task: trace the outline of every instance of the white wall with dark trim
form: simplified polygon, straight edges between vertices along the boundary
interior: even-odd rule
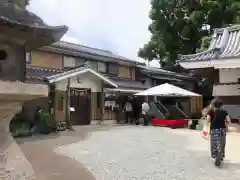
[[[222,83],[236,83],[238,82],[238,78],[240,78],[240,68],[236,68],[234,69],[219,69],[219,82]]]
[[[71,87],[74,88],[84,88],[91,89],[91,92],[101,92],[102,84],[101,79],[98,79],[100,78],[89,73],[87,73],[78,78],[76,77],[71,78]],[[66,90],[67,82],[67,80],[64,80],[56,84],[56,89],[64,91]]]

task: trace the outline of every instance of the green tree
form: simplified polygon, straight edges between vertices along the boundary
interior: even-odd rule
[[[209,44],[209,38],[215,28],[223,27],[226,25],[237,23],[240,19],[240,0],[151,0],[151,10],[149,16],[152,21],[148,28],[152,35],[149,42],[139,49],[138,55],[143,58],[150,61],[154,59],[160,59],[160,63],[164,69],[173,69],[178,54],[187,54],[194,53],[200,49],[205,49]]]
[[[19,7],[23,7],[24,8],[29,4],[30,0],[13,0],[13,3],[17,4]]]
[[[203,36],[201,40],[201,44],[200,48],[196,49],[196,52],[200,52],[204,51],[208,49],[211,41],[212,39],[212,37],[210,36],[204,36],[204,38]]]

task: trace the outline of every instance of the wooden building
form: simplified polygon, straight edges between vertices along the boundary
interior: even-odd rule
[[[58,42],[51,45],[32,51],[27,54],[27,80],[30,82],[46,83],[43,81],[48,77],[63,73],[71,73],[74,69],[74,73],[71,76],[71,101],[69,106],[73,106],[76,110],[74,114],[72,111],[72,118],[75,124],[89,124],[90,121],[94,122],[94,120],[113,120],[116,118],[112,108],[105,107],[103,112],[101,105],[101,101],[107,101],[107,100],[102,99],[102,95],[107,96],[110,94],[123,94],[126,96],[130,94],[136,93],[147,88],[139,81],[135,81],[135,70],[137,66],[137,62],[114,54],[111,52],[74,44],[65,42]],[[54,107],[54,116],[57,121],[64,121],[66,118],[66,92],[67,78],[65,77],[56,83],[56,89]],[[40,105],[49,110],[48,104],[49,104],[47,99],[42,99],[41,103],[37,102],[29,102],[24,106],[27,108],[33,109]],[[88,92],[90,97],[88,101],[89,106],[87,111],[83,105],[83,101],[75,100],[80,98],[84,91]],[[87,64],[91,71],[84,70],[83,66]],[[106,82],[112,82],[113,86]],[[108,106],[107,102],[103,104]]]
[[[210,81],[213,85],[212,96],[220,98],[224,103],[224,107],[228,110],[230,114],[233,119],[239,119],[240,115],[240,87],[239,83],[240,73],[240,60],[239,62],[240,54],[240,28],[239,24],[234,26],[228,27],[215,30],[208,50],[196,54],[186,55],[179,55],[179,61],[180,65],[186,69],[193,69],[197,70],[202,76],[208,77]]]
[[[153,68],[145,67],[143,63],[139,63],[133,60],[120,56],[116,55],[111,52],[84,46],[60,41],[51,45],[32,51],[27,54],[27,80],[30,82],[49,83],[50,91],[53,87],[55,90],[51,97],[39,100],[31,101],[25,104],[25,108],[34,112],[37,106],[41,106],[52,113],[56,121],[64,121],[70,116],[73,124],[82,125],[99,122],[99,120],[104,120],[105,123],[113,123],[117,118],[114,108],[118,103],[122,106],[128,97],[134,94],[158,84],[171,81],[180,82],[184,85],[187,80],[189,85],[193,82],[192,78],[172,72],[162,70],[158,68]],[[69,107],[73,107],[76,111],[68,113]],[[69,82],[70,93],[67,92],[67,87]],[[28,113],[32,115],[34,113]]]

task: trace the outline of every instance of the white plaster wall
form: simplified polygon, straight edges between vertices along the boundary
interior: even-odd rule
[[[87,73],[78,77],[81,83],[78,83],[77,77],[73,77],[71,80],[71,87],[76,88],[86,88],[91,89],[91,92],[101,92],[102,85],[101,80],[102,79],[98,79],[100,78],[96,76],[89,73]],[[64,80],[56,84],[56,88],[59,90],[65,91],[66,90],[67,80]]]
[[[89,77],[87,78],[80,78],[80,83],[78,83],[77,78],[72,79],[71,83],[71,87],[78,88],[87,88],[91,89],[91,92],[101,92],[101,86],[102,88],[101,80],[97,77]]]
[[[223,107],[226,111],[227,109],[227,111],[231,118],[238,119],[240,119],[240,105],[224,105]]]
[[[145,82],[144,85],[150,88],[151,87],[153,87],[153,84],[152,79],[151,79],[147,77],[148,78],[144,78]]]
[[[62,91],[66,91],[67,82],[65,82],[61,81],[61,82],[56,83],[56,89]]]
[[[240,94],[240,85],[217,85],[213,86],[213,96],[239,96]]]
[[[238,82],[238,78],[240,78],[240,68],[235,68],[237,69],[219,69],[219,79],[220,83],[236,83]]]
[[[229,59],[226,59],[222,60],[224,59],[218,60],[220,59],[211,60],[211,63],[215,69],[221,69],[224,68],[222,69],[230,68],[228,69],[234,68],[232,69],[236,68],[240,68],[240,59],[238,58],[233,58]]]
[[[183,68],[188,69],[193,69],[206,68],[213,67],[213,65],[209,62],[211,61],[198,61],[186,62],[182,61],[181,63],[180,61],[180,64]]]

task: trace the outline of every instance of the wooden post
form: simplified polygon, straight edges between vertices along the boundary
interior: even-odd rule
[[[49,113],[52,117],[52,118],[56,123],[55,107],[56,109],[55,105],[56,97],[55,98],[56,94],[56,87],[54,82],[53,84],[49,84]]]
[[[149,103],[149,98],[150,97],[146,96],[144,97],[145,101]]]
[[[69,130],[73,130],[71,121],[70,116],[70,78],[67,79],[66,94],[66,100],[65,111],[66,119],[67,127]]]
[[[103,124],[104,118],[104,95],[105,97],[104,88],[104,84],[102,81],[101,92],[101,103],[100,101],[101,105],[100,103],[101,111],[101,121]]]

